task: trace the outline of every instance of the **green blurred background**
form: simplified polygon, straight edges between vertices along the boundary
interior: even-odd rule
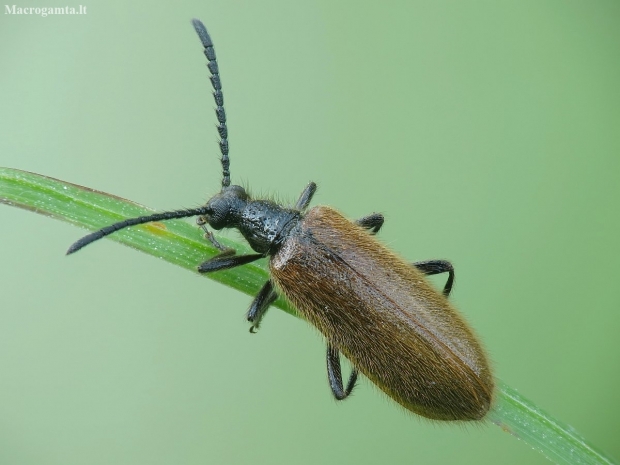
[[[294,200],[310,179],[321,186],[314,203],[334,205],[353,219],[378,210],[387,216],[381,239],[411,260],[447,258],[454,262],[458,279],[453,298],[485,342],[499,377],[607,452],[619,458],[620,298],[618,293],[620,169],[620,4],[615,1],[423,2],[184,1],[177,3],[89,1],[86,16],[0,16],[0,165],[32,171],[109,192],[161,210],[198,205],[218,190],[220,174],[213,107],[204,56],[189,20],[201,17],[213,36],[220,63],[229,121],[233,181],[250,183],[254,192]],[[0,241],[0,464],[205,464],[547,463],[544,458],[492,425],[437,425],[404,412],[364,379],[352,399],[336,404],[326,382],[323,344],[318,333],[299,320],[272,309],[258,335],[250,336],[244,314],[251,298],[106,240],[67,259],[63,252],[84,230],[2,205]]]

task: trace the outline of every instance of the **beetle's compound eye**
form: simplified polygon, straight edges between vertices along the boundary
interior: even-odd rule
[[[209,201],[207,205],[211,211],[209,214],[205,215],[205,219],[213,229],[218,230],[230,225],[228,220],[230,209],[228,199],[218,194]]]
[[[218,230],[227,227],[235,227],[248,198],[246,191],[240,186],[233,185],[224,189],[209,200],[206,207],[211,211],[205,215],[205,219],[213,229]]]

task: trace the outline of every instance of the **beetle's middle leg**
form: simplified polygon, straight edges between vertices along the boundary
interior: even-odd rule
[[[366,229],[370,230],[371,234],[375,234],[379,232],[384,222],[384,216],[379,213],[375,213],[368,215],[357,220],[356,224]]]
[[[247,313],[247,320],[252,323],[250,330],[251,333],[255,333],[258,328],[270,305],[276,300],[278,296],[274,289],[271,280],[268,280],[263,286],[253,301]]]

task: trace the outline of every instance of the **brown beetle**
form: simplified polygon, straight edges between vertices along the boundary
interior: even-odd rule
[[[271,278],[262,288],[250,306],[247,317],[252,324],[251,331],[256,330],[267,310],[280,293],[293,303],[303,317],[319,329],[326,339],[328,379],[334,396],[340,400],[349,396],[356,382],[358,370],[402,406],[425,417],[438,420],[478,420],[484,417],[492,404],[494,383],[486,355],[472,331],[447,299],[454,281],[454,269],[448,261],[434,260],[409,264],[372,237],[383,225],[384,217],[375,213],[352,223],[330,207],[320,206],[306,210],[316,190],[316,184],[309,183],[294,207],[285,207],[268,200],[252,200],[242,187],[230,184],[227,129],[219,71],[211,38],[201,21],[193,20],[193,25],[203,44],[214,90],[223,173],[222,190],[200,208],[174,211],[125,220],[89,234],[72,245],[66,254],[71,254],[88,244],[125,227],[160,220],[196,216],[208,239],[221,253],[197,267],[201,273],[230,269],[268,256]],[[256,253],[238,256],[234,250],[223,247],[206,228],[206,224],[215,229],[237,228]],[[426,281],[424,276],[448,272],[448,279],[441,294]],[[339,354],[345,354],[354,367],[347,384],[343,385]]]

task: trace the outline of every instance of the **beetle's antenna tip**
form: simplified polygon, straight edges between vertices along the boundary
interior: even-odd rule
[[[204,24],[199,19],[193,19],[192,24],[202,43],[204,50],[204,54],[208,61],[208,68],[211,75],[210,79],[213,87],[213,95],[216,105],[215,111],[218,123],[217,129],[220,137],[219,145],[221,154],[222,176],[222,187],[225,188],[230,185],[230,172],[229,147],[227,123],[226,114],[224,108],[224,101],[218,64],[212,40]]]

